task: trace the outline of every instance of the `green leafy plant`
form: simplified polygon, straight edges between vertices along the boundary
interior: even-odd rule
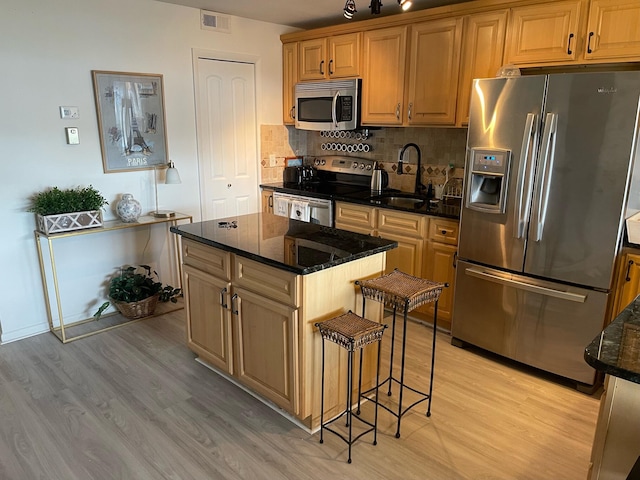
[[[111,278],[109,282],[109,295],[110,301],[104,302],[98,309],[93,318],[99,319],[103,312],[110,306],[112,302],[125,302],[127,303],[140,301],[158,294],[159,301],[176,303],[178,298],[183,296],[181,289],[173,287],[169,285],[163,285],[158,279],[157,272],[153,271],[149,265],[140,265],[138,266],[129,266],[122,268],[119,274]]]
[[[109,203],[91,184],[87,187],[79,187],[67,189],[59,189],[57,186],[35,194],[31,197],[31,205],[28,211],[43,215],[53,215],[86,211],[99,210]]]

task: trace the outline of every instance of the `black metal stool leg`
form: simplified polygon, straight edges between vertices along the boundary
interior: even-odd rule
[[[404,307],[403,323],[402,346],[401,357],[400,384],[398,414],[397,430],[395,434],[396,438],[400,438],[400,429],[402,414],[403,416],[402,408],[404,385],[405,362],[406,344],[406,330],[407,326],[408,306],[406,303]]]
[[[377,445],[377,435],[378,413],[378,406],[379,384],[380,363],[381,355],[381,338],[378,342],[377,361],[376,373],[375,392],[374,417],[374,438],[373,445]]]
[[[395,342],[396,322],[396,316],[397,308],[394,304],[393,310],[392,329],[390,352],[389,378],[389,385],[387,395],[390,396],[393,394],[391,389],[393,381],[393,371],[394,349]]]
[[[359,368],[358,385],[357,408],[356,413],[359,415],[361,412],[361,385],[362,379],[363,357],[363,349],[360,349],[359,356]],[[376,387],[378,382],[376,380]]]
[[[435,364],[436,338],[437,319],[438,305],[438,300],[436,300],[434,306],[433,336],[432,343],[431,367],[430,376],[428,407],[426,415],[427,417],[431,416],[432,390],[433,391],[434,368]]]
[[[324,416],[324,397],[325,375],[325,342],[323,337],[322,342],[322,361],[321,384],[321,400],[320,423],[321,427],[320,432],[320,443],[323,443]]]
[[[353,354],[354,354],[353,347],[353,341],[348,352],[348,363],[347,386],[347,415],[346,413],[347,420],[347,424],[349,428],[348,447],[348,463],[352,462],[351,456],[352,440],[352,424],[353,426],[352,417],[352,382]]]

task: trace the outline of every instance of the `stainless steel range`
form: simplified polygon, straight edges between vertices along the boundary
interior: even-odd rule
[[[357,157],[339,156],[307,157],[304,167],[307,171],[302,182],[298,183],[283,183],[275,188],[273,197],[274,205],[274,214],[312,223],[333,227],[334,223],[334,199],[344,195],[370,192],[371,177],[375,166],[375,161]]]

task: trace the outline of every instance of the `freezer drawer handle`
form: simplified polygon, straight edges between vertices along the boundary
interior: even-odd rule
[[[569,292],[561,291],[510,279],[494,275],[492,273],[474,268],[468,268],[464,271],[467,275],[482,279],[507,286],[524,290],[534,293],[553,297],[578,303],[584,303],[587,296]]]

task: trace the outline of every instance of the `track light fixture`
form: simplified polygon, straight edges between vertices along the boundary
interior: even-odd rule
[[[402,9],[404,11],[408,10],[412,5],[412,1],[410,0],[398,0],[398,3],[399,5]]]
[[[356,9],[355,0],[347,0],[345,4],[344,11],[344,17],[350,20],[357,11]]]
[[[370,8],[371,10],[371,14],[380,14],[380,12],[382,4],[380,0],[371,0]]]

